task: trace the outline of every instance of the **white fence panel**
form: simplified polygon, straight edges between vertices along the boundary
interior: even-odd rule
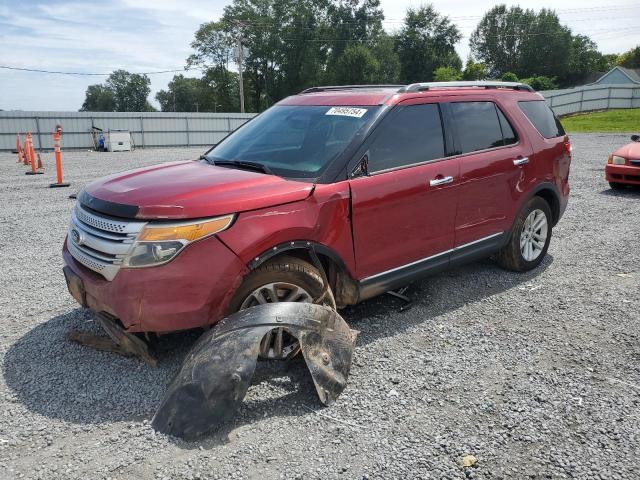
[[[640,86],[625,85],[599,86],[585,86],[572,89],[544,91],[540,92],[544,97],[547,103],[554,111],[559,116],[588,111],[613,109],[640,108]]]
[[[196,113],[136,112],[45,112],[0,111],[0,150],[14,150],[16,133],[32,132],[35,149],[53,149],[51,134],[59,123],[63,126],[63,149],[85,149],[94,148],[90,133],[92,125],[103,130],[129,130],[137,148],[152,147],[183,146],[210,146],[217,143],[229,133],[256,115],[254,114],[228,113]]]

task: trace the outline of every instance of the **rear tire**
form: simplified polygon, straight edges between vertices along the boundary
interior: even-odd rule
[[[500,266],[510,271],[524,272],[536,268],[543,260],[547,252],[552,235],[552,217],[550,207],[544,199],[536,196],[529,200],[519,213],[512,229],[508,243],[499,253],[497,259]]]
[[[610,188],[614,190],[621,190],[625,188],[626,186],[626,185],[619,183],[613,182],[609,182]]]

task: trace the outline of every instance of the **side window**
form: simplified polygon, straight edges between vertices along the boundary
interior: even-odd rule
[[[509,122],[502,112],[499,107],[495,106],[497,111],[500,125],[502,130],[504,145],[511,145],[517,143],[518,139],[517,135]]]
[[[566,133],[565,132],[560,122],[543,100],[537,100],[533,101],[523,101],[517,102],[520,108],[538,131],[543,136],[546,138],[552,138],[562,136]]]
[[[437,104],[423,104],[402,107],[397,114],[391,116],[383,121],[379,127],[379,133],[369,146],[368,170],[374,172],[402,166],[410,165],[444,157],[444,140],[439,108]]]
[[[494,102],[461,102],[450,104],[451,109],[458,134],[459,153],[467,153],[496,147],[504,145],[502,131]]]

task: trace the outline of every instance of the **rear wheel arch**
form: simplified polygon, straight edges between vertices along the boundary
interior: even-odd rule
[[[536,190],[533,195],[542,198],[548,204],[551,211],[552,219],[552,226],[554,226],[558,223],[560,215],[560,201],[559,196],[556,190],[552,186],[548,185],[543,185]]]

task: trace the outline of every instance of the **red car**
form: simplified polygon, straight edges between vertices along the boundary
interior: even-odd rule
[[[356,303],[447,268],[496,254],[501,266],[522,272],[537,267],[547,252],[554,225],[560,220],[568,201],[571,146],[565,132],[541,96],[524,84],[495,82],[456,82],[385,86],[315,87],[286,99],[251,120],[197,160],[169,163],[110,176],[88,185],[79,195],[64,248],[65,275],[71,292],[81,305],[114,318],[128,332],[168,332],[212,325],[229,313],[263,303],[287,301],[308,302],[324,294],[324,302],[339,307]],[[324,293],[324,277],[331,288]]]
[[[608,157],[608,161],[605,170],[606,179],[609,183],[612,189],[622,189],[629,185],[640,186],[640,135],[631,135],[632,142],[620,148]]]

